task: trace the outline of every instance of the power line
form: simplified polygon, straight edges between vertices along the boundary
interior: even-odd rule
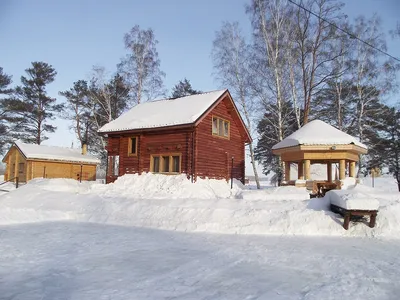
[[[344,33],[348,35],[352,38],[357,40],[378,51],[387,56],[388,56],[397,61],[400,62],[400,59],[382,50],[363,40],[359,38],[355,35],[348,31],[341,28],[334,23],[325,19],[325,18],[319,16],[310,10],[292,0],[286,0],[289,2],[308,12],[314,16],[318,18],[339,30]]]

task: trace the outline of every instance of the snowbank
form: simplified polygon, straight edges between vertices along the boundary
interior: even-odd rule
[[[86,182],[82,183],[66,179],[37,179],[12,192],[0,196],[0,224],[10,224],[62,220],[154,228],[180,231],[247,234],[350,236],[374,236],[396,238],[400,238],[400,193],[389,193],[357,184],[357,189],[379,200],[380,204],[376,227],[372,229],[362,223],[357,223],[351,226],[347,232],[342,226],[343,219],[329,210],[329,198],[308,199],[305,189],[292,187],[271,188],[260,191],[247,190],[237,182],[231,192],[229,184],[223,180],[199,180],[193,184],[183,176],[170,176],[146,174],[141,176],[131,175],[122,177],[113,184],[107,185]]]
[[[331,204],[335,205],[348,210],[378,210],[380,205],[378,200],[369,194],[363,192],[363,189],[358,186],[357,187],[345,190],[335,190],[329,191],[326,195],[329,199]]]
[[[238,180],[234,181],[233,189],[230,188],[230,183],[224,180],[206,179],[198,178],[196,182],[194,183],[187,179],[186,175],[177,175],[173,176],[157,174],[145,173],[140,175],[136,174],[125,175],[120,177],[113,183],[106,185],[101,184],[92,186],[92,192],[100,194],[109,197],[122,197],[140,199],[202,199],[229,198],[238,196],[244,187]]]
[[[292,200],[305,200],[310,198],[309,193],[305,188],[300,188],[293,186],[284,186],[280,187],[272,187],[265,189],[260,190],[242,191],[242,198],[245,200],[267,200],[271,201]]]

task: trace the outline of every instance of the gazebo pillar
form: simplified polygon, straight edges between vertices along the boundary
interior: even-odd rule
[[[340,180],[344,180],[345,178],[346,162],[344,159],[341,159],[339,162],[339,178]]]
[[[285,175],[284,180],[286,181],[290,181],[290,162],[286,161],[285,162]]]
[[[310,167],[311,163],[310,160],[304,160],[304,165],[305,179],[307,180],[311,179]]]
[[[327,164],[327,178],[328,182],[332,182],[332,164],[333,163],[329,162]]]
[[[350,161],[349,172],[349,177],[355,177],[355,168],[356,162],[354,161]]]
[[[303,162],[304,161],[300,161],[299,163],[298,161],[298,179],[300,180],[304,180]]]

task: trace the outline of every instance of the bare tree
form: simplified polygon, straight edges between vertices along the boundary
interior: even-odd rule
[[[156,47],[158,42],[155,38],[154,33],[152,29],[143,30],[136,24],[124,37],[125,47],[129,52],[118,66],[119,71],[125,79],[125,83],[130,87],[131,99],[134,105],[161,95],[166,94],[163,85],[163,79],[166,75],[160,69],[160,61]]]
[[[354,39],[354,47],[353,56],[351,60],[352,80],[356,91],[355,112],[354,125],[356,125],[358,138],[363,142],[367,142],[364,132],[369,127],[365,121],[369,113],[368,107],[375,102],[377,97],[381,97],[388,94],[394,88],[396,72],[400,66],[391,59],[384,60],[381,53],[375,49],[386,50],[386,42],[382,31],[380,18],[375,14],[369,21],[364,17],[358,17],[355,22],[353,33],[358,39]],[[359,173],[363,166],[363,162],[360,157],[360,164]]]
[[[275,117],[263,119],[264,122],[270,122],[269,126],[275,130],[262,133],[270,136],[267,138],[277,143],[282,140],[286,135],[287,124],[294,112],[286,109],[292,105],[287,105],[291,95],[294,96],[295,94],[290,94],[290,86],[287,68],[287,56],[288,52],[287,48],[290,35],[290,30],[289,11],[286,1],[280,0],[269,1],[265,0],[253,0],[247,8],[247,12],[251,17],[252,25],[254,33],[254,51],[252,61],[253,62],[252,69],[257,73],[252,77],[256,80],[252,83],[252,89],[255,95],[260,99],[265,112]],[[279,160],[278,165],[273,167],[277,174],[283,174],[283,166]]]
[[[97,135],[96,130],[98,128],[94,128],[94,120],[92,106],[89,96],[89,90],[87,82],[83,80],[79,80],[76,82],[74,82],[73,87],[66,91],[59,92],[59,95],[63,96],[67,99],[65,110],[63,117],[68,120],[72,121],[71,129],[73,129],[81,145],[81,148],[84,144],[91,146],[96,135]]]
[[[335,74],[331,63],[339,58],[344,54],[341,51],[337,52],[333,52],[329,44],[337,39],[336,28],[332,23],[340,21],[341,17],[339,14],[342,5],[335,0],[308,0],[306,1],[300,1],[300,6],[296,8],[295,19],[295,29],[296,35],[295,40],[301,71],[302,90],[303,102],[303,125],[308,122],[314,98],[318,92]],[[329,22],[324,21],[329,19]]]
[[[104,163],[105,159],[105,154],[104,149],[106,145],[106,141],[103,136],[97,134],[97,131],[104,125],[110,122],[118,117],[127,109],[130,102],[129,93],[129,89],[126,85],[122,77],[118,74],[111,77],[108,75],[103,67],[95,66],[92,73],[88,90],[89,103],[93,118],[93,127],[96,134],[92,141],[92,148],[101,158]]]
[[[244,117],[248,131],[254,138],[253,129],[254,118],[256,113],[254,99],[250,94],[250,83],[252,75],[250,71],[250,48],[242,34],[237,22],[231,23],[227,22],[222,25],[221,30],[217,32],[213,44],[212,56],[217,78],[222,85],[229,88],[238,106],[241,113]],[[250,157],[256,183],[258,189],[260,189],[259,179],[254,154],[254,149],[251,142],[249,146]]]

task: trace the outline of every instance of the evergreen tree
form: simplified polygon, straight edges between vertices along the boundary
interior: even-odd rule
[[[191,85],[189,80],[185,78],[184,79],[180,81],[173,87],[172,92],[171,98],[173,99],[202,93],[202,92],[198,90],[194,90]]]
[[[56,104],[56,99],[48,96],[46,89],[47,85],[53,82],[57,73],[52,66],[44,62],[32,62],[32,67],[25,70],[28,76],[21,76],[21,81],[22,85],[16,88],[16,92],[17,98],[12,99],[7,103],[14,116],[22,118],[18,127],[19,137],[26,142],[39,144],[43,141],[47,139],[46,133],[53,133],[57,128],[53,125],[48,123],[55,118],[55,114],[63,111],[64,106],[61,104]]]
[[[276,120],[277,116],[274,109],[269,105],[265,109],[264,117],[260,120],[257,126],[257,130],[259,137],[257,145],[255,149],[255,159],[262,165],[264,174],[268,175],[271,171],[275,173],[274,177],[272,178],[272,182],[280,184],[283,176],[281,164],[279,157],[273,154],[271,148],[280,141],[279,135],[279,131],[276,125]],[[283,104],[282,111],[288,116],[285,120],[283,126],[283,133],[285,137],[297,130],[296,116],[293,110],[292,104],[288,101]]]
[[[7,98],[11,94],[13,90],[8,86],[12,83],[11,76],[10,76],[3,72],[3,68],[0,66],[0,153],[3,153],[6,144],[11,141],[10,126],[9,122],[11,117],[8,110],[7,105]]]
[[[97,135],[96,129],[94,126],[94,115],[92,110],[92,106],[90,102],[88,85],[86,81],[82,80],[78,80],[80,81],[74,82],[73,87],[69,90],[63,92],[59,92],[60,95],[65,97],[67,101],[64,117],[65,118],[72,121],[72,125],[69,127],[74,130],[79,141],[82,147],[84,144],[91,145],[93,141],[95,135]]]
[[[400,191],[400,110],[396,110],[395,108],[389,108],[387,107],[384,113],[381,115],[382,125],[379,132],[382,139],[377,150],[378,153],[380,153],[380,160],[381,164],[377,166],[383,165],[388,167],[389,173],[393,175],[397,182],[398,186],[398,190]]]

